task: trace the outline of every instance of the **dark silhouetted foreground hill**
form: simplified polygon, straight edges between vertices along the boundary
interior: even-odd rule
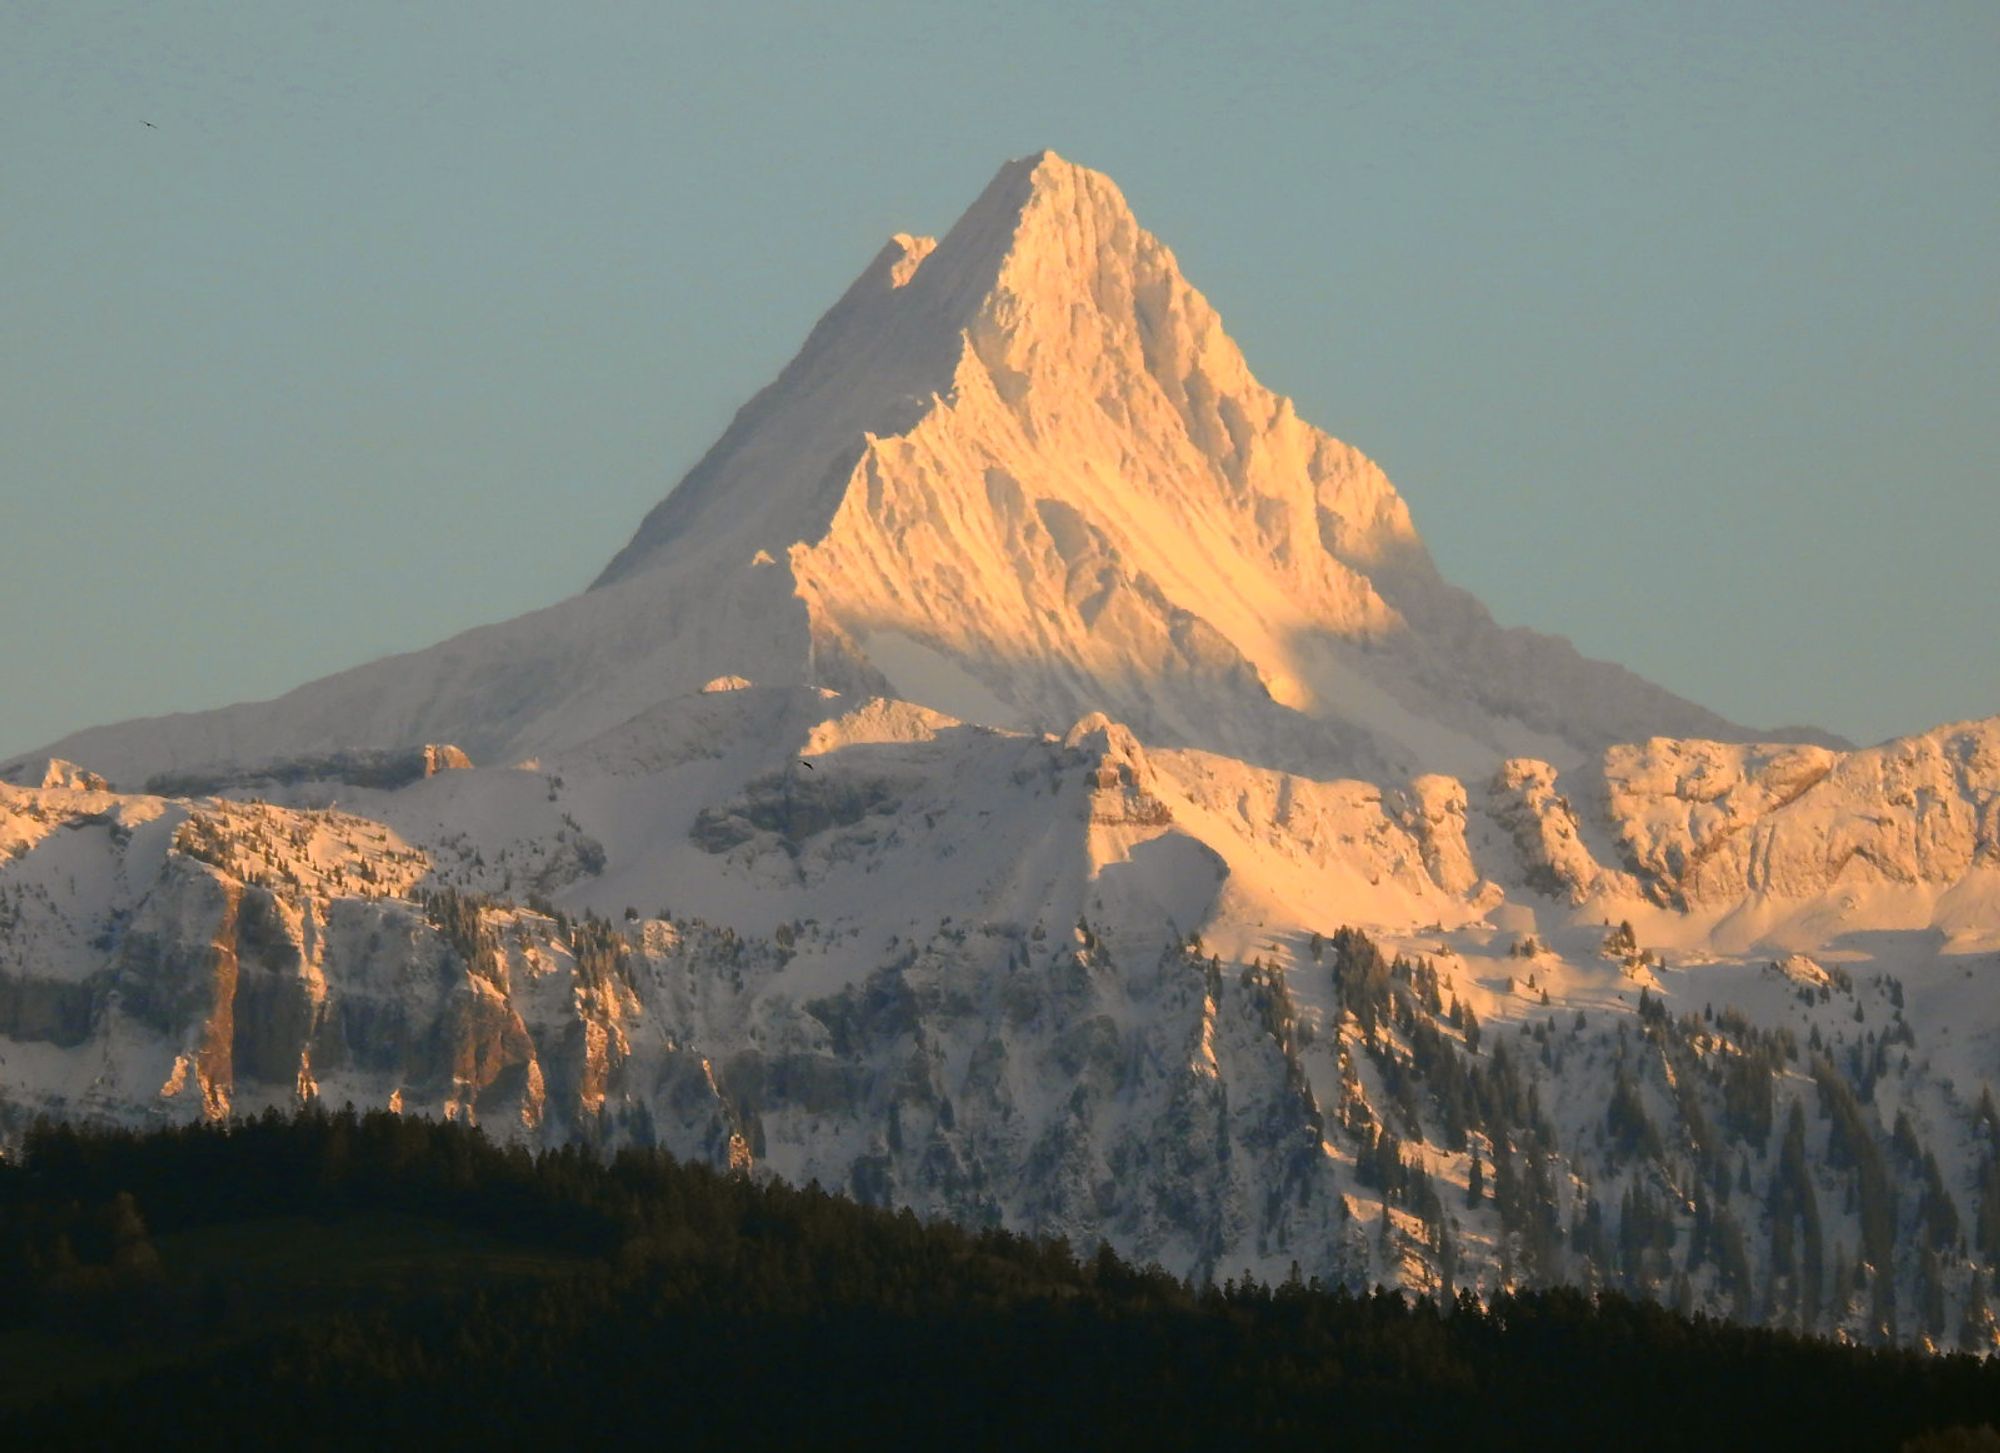
[[[45,1130],[0,1175],[0,1405],[15,1446],[574,1446],[637,1436],[670,1447],[1704,1447],[1896,1448],[1925,1433],[2000,1419],[2000,1364],[1857,1348],[1677,1316],[1654,1305],[1557,1291],[1445,1306],[1307,1285],[1230,1284],[1201,1290],[1103,1254],[1079,1259],[1070,1246],[917,1221],[820,1192],[720,1175],[661,1155],[504,1150],[464,1127],[354,1113],[135,1134]]]

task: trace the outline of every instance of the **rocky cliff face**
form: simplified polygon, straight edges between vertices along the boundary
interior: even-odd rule
[[[0,1042],[10,1043],[4,1117],[14,1134],[35,1114],[139,1122],[334,1099],[483,1121],[499,1131],[562,1137],[596,1132],[612,1073],[635,1053],[625,1025],[640,1012],[626,939],[522,908],[495,909],[420,888],[432,863],[386,827],[350,815],[216,800],[193,803],[54,789],[0,797],[15,865],[0,893]],[[727,1149],[729,1132],[704,1064],[679,1065],[672,1047],[644,1044],[641,1056],[658,1062],[683,1146]],[[659,972],[687,949],[674,929],[655,923],[638,940]],[[78,871],[98,873],[95,894],[75,880]]]
[[[1714,743],[1661,741],[1611,750],[1602,766],[1606,796],[1622,845],[1655,895],[1678,906],[1730,903],[1750,893],[1797,900],[1822,895],[1844,884],[1860,890],[1884,886],[1947,888],[2000,861],[2000,725],[1991,720],[1945,728],[1864,751],[1840,753],[1810,746],[1728,747]]]
[[[1194,1275],[1307,1273],[1432,1290],[1563,1279],[1613,1283],[1706,1309],[1865,1336],[1983,1341],[1988,1217],[2000,1213],[1985,1001],[2000,945],[1992,915],[1993,723],[1852,754],[1656,740],[1574,773],[1514,760],[1484,783],[1427,775],[1400,789],[1301,777],[1202,752],[1154,747],[1100,712],[1058,738],[992,732],[904,703],[727,681],[532,769],[461,769],[378,789],[335,780],[287,784],[287,803],[0,786],[0,1132],[42,1113],[134,1123],[325,1101],[465,1118],[530,1142],[652,1143],[722,1166],[817,1181],[884,1204],[1095,1241]],[[1724,942],[1752,919],[1771,933],[1741,952]]]

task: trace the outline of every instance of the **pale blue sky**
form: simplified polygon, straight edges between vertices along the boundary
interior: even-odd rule
[[[779,6],[13,4],[0,20],[0,756],[98,721],[248,698],[554,600],[584,585],[893,230],[942,231],[1006,158],[1046,146],[1111,174],[1213,302],[1263,380],[1385,464],[1444,569],[1509,621],[1557,631],[1740,720],[1811,721],[1865,740],[2000,710],[2000,6],[1782,4],[1364,6],[853,3]]]

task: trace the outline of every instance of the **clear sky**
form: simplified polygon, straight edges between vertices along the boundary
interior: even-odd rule
[[[2000,4],[1500,5],[910,3],[130,5],[8,0],[0,32],[0,756],[99,721],[255,697],[581,589],[893,230],[943,231],[1004,159],[1046,146],[1109,173],[1215,304],[1261,378],[1388,469],[1445,571],[1508,621],[1555,631],[1742,721],[1815,723],[1867,740],[2000,710]]]

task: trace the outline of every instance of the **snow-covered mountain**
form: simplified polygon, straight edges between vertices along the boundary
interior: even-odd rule
[[[957,1217],[1111,1242],[1179,1271],[1493,1287],[1523,1280],[1613,1281],[1694,1306],[1845,1333],[1992,1344],[1986,1271],[2000,1251],[2000,1113],[1983,1091],[2000,1066],[2000,717],[1853,752],[1826,740],[1769,744],[1557,640],[1502,628],[1438,575],[1388,480],[1256,383],[1211,311],[1105,178],[1046,154],[1009,165],[941,242],[897,237],[583,596],[263,703],[98,729],[0,769],[0,1144],[41,1113],[137,1123],[322,1100],[460,1117],[533,1140],[635,1141]]]
[[[1370,459],[1314,428],[1254,379],[1214,312],[1105,177],[1045,153],[1007,165],[943,240],[895,237],[814,329],[799,354],[651,514],[589,592],[540,612],[316,682],[275,701],[84,731],[48,749],[132,787],[159,773],[309,753],[454,741],[480,761],[512,761],[574,744],[719,675],[898,696],[996,726],[1060,731],[1089,710],[1104,710],[1148,739],[1215,750],[1276,766],[1392,778],[1423,770],[1482,773],[1510,754],[1570,762],[1613,742],[1658,734],[1740,740],[1751,734],[1556,639],[1497,627],[1481,606],[1440,579],[1397,492]]]

